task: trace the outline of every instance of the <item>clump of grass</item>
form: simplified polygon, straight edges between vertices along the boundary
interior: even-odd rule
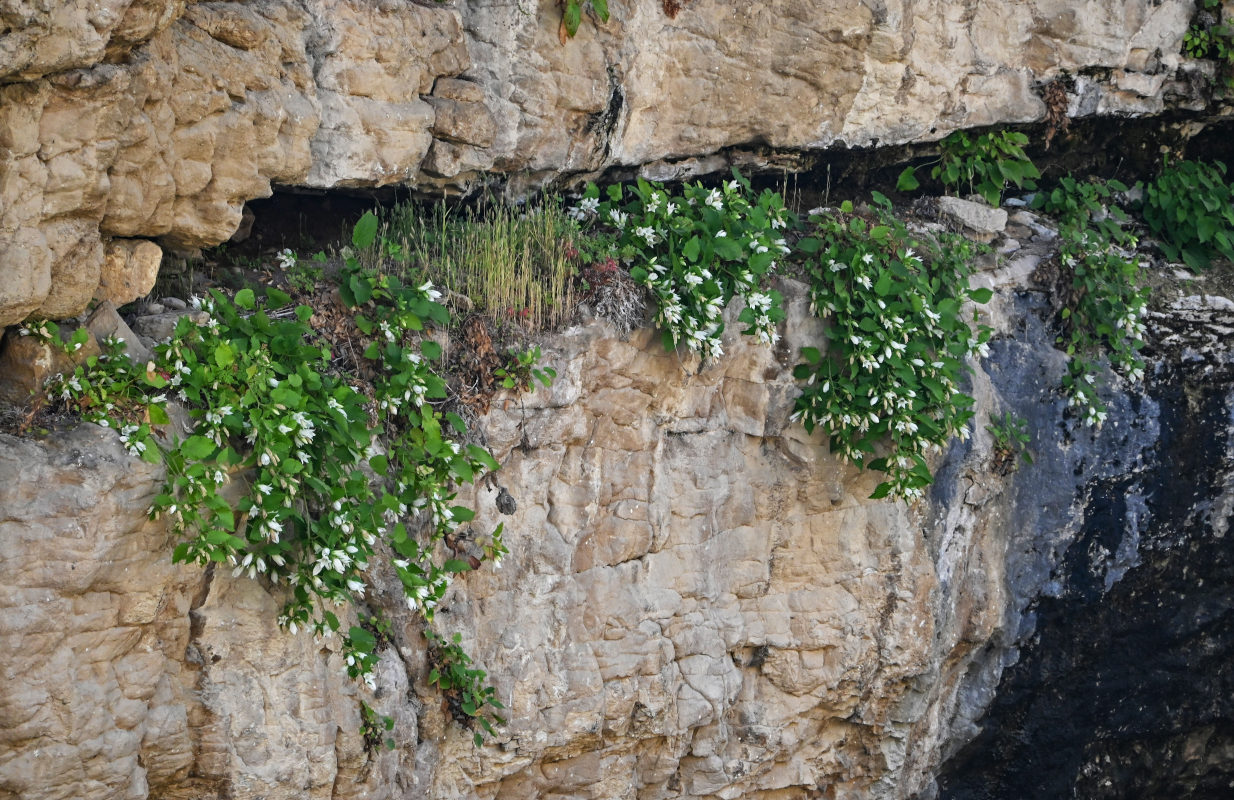
[[[451,209],[442,201],[427,208],[411,204],[396,207],[390,215],[382,238],[385,254],[401,264],[407,282],[430,280],[470,299],[474,311],[498,320],[514,320],[536,331],[565,323],[577,305],[574,287],[578,264],[580,229],[557,202],[546,198],[541,203],[518,208],[492,199],[475,209]]]

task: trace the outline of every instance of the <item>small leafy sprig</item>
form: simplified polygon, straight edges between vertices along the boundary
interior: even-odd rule
[[[462,635],[455,633],[449,640],[430,629],[425,629],[424,634],[429,644],[429,658],[433,665],[428,678],[429,685],[434,685],[446,695],[455,718],[460,722],[473,727],[477,725],[490,736],[494,735],[493,723],[504,724],[505,720],[495,712],[504,710],[504,705],[497,699],[495,687],[487,685],[487,672],[472,666],[472,661],[460,645]],[[483,734],[478,730],[473,733],[473,742],[478,748],[483,742]]]
[[[1234,77],[1229,74],[1230,67],[1234,64],[1234,27],[1222,21],[1222,0],[1198,0],[1195,21],[1183,36],[1183,51],[1189,57],[1197,59],[1211,59],[1217,62],[1223,74],[1223,82],[1227,89],[1234,85]]]
[[[1032,464],[1033,460],[1028,448],[1031,438],[1026,421],[1007,410],[1001,417],[991,414],[986,429],[991,435],[993,441],[996,471],[1005,474],[1011,470],[1017,456],[1027,464]]]
[[[493,374],[500,379],[503,388],[523,392],[532,392],[537,381],[544,389],[549,387],[557,372],[551,367],[542,367],[538,366],[542,356],[539,346],[532,346],[525,349],[511,348],[505,365],[496,369]]]
[[[394,721],[392,717],[379,714],[363,700],[360,702],[361,722],[361,732],[364,742],[366,751],[371,755],[384,745],[387,750],[393,750],[396,745],[394,739],[387,735],[394,728]]]
[[[750,183],[734,169],[734,179],[710,190],[700,184],[683,186],[681,195],[668,192],[663,186],[639,179],[627,194],[621,185],[610,186],[602,203],[598,186],[589,185],[580,204],[572,211],[579,217],[615,228],[619,258],[631,267],[631,277],[651,290],[658,307],[656,321],[663,331],[663,344],[669,351],[681,345],[710,359],[722,355],[723,310],[734,296],[743,298],[745,306],[737,319],[747,327],[742,332],[756,337],[762,344],[773,345],[780,339],[776,327],[784,318],[780,293],[761,289],[764,279],[776,269],[778,260],[792,252],[783,235],[792,219],[779,194],[767,190],[752,201]]]
[[[110,337],[100,342],[102,353],[89,356],[70,373],[55,375],[46,388],[49,398],[80,415],[83,420],[118,430],[121,442],[129,453],[151,463],[160,462],[160,450],[153,436],[153,426],[167,423],[169,418],[160,392],[168,385],[168,374],[157,369],[154,361],[141,366],[134,363],[125,355],[125,342]],[[43,321],[22,329],[71,355],[81,350],[90,335],[86,327],[79,328],[66,340],[61,340],[58,327],[55,322]]]
[[[854,463],[888,473],[871,497],[894,496],[910,500],[920,497],[932,478],[926,457],[954,435],[966,438],[973,399],[958,388],[970,369],[968,357],[987,354],[991,331],[983,326],[971,327],[965,302],[986,303],[992,295],[989,289],[970,290],[967,281],[974,246],[958,236],[945,236],[937,241],[916,238],[893,216],[888,199],[876,194],[877,209],[860,216],[847,200],[838,211],[811,217],[812,235],[799,242],[800,249],[811,256],[806,265],[811,277],[812,311],[829,319],[826,349],[806,347],[793,375],[805,384],[792,414],[811,432],[817,425],[829,432],[832,449]]]
[[[558,35],[560,42],[564,45],[568,39],[575,36],[581,23],[583,10],[585,5],[590,7],[601,22],[607,23],[610,17],[607,0],[559,0],[562,6],[562,17],[559,27]]]
[[[1000,204],[1002,193],[1009,182],[1019,187],[1035,188],[1034,180],[1040,177],[1040,173],[1022,149],[1029,143],[1025,134],[1011,131],[993,131],[971,136],[965,131],[956,131],[939,141],[940,155],[938,162],[931,170],[931,177],[942,182],[947,189],[954,192],[962,187],[979,194],[991,205],[996,207]],[[896,188],[901,191],[913,191],[919,186],[914,167],[908,167],[899,176]]]
[[[1100,427],[1109,413],[1098,395],[1098,373],[1103,356],[1131,381],[1139,381],[1144,375],[1144,362],[1138,357],[1146,330],[1143,321],[1149,290],[1142,285],[1134,235],[1124,227],[1128,217],[1114,201],[1115,193],[1128,191],[1126,186],[1116,181],[1078,181],[1068,175],[1052,191],[1037,193],[1033,206],[1060,218],[1060,263],[1070,283],[1062,313],[1063,333],[1059,343],[1070,358],[1068,373],[1063,380],[1069,407],[1078,408],[1086,425]]]

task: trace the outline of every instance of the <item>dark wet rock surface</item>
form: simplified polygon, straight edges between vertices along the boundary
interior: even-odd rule
[[[1234,798],[1234,532],[1230,531],[1234,507],[1234,321],[1229,313],[1211,309],[1172,313],[1155,321],[1146,394],[1111,412],[1111,423],[1120,423],[1130,439],[1149,433],[1155,438],[1147,457],[1127,462],[1096,451],[1088,455],[1106,459],[1082,488],[1085,511],[1082,527],[1022,617],[1020,659],[1005,670],[990,709],[978,723],[981,733],[946,764],[938,778],[939,797],[949,800],[984,800],[996,798]],[[1015,573],[1018,559],[1021,589],[1031,591],[1036,565],[1028,552],[1008,557],[1009,572]]]

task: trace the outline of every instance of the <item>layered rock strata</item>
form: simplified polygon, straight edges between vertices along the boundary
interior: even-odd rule
[[[721,150],[764,147],[797,150],[935,140],[956,128],[1036,121],[1046,114],[1037,92],[1044,83],[1070,73],[1069,114],[1156,114],[1168,108],[1199,107],[1204,68],[1177,55],[1194,5],[1184,0],[919,2],[777,0],[753,5],[696,0],[670,20],[657,0],[614,0],[608,24],[588,16],[574,40],[558,43],[556,2],[424,4],[346,0],[203,2],[180,0],[111,0],[0,8],[0,325],[32,315],[75,315],[97,294],[120,304],[149,291],[148,283],[130,281],[130,238],[156,239],[174,249],[222,243],[239,227],[244,201],[269,195],[272,185],[363,188],[405,183],[432,191],[454,191],[493,171],[525,186],[625,165],[662,178],[718,169],[728,163]]]

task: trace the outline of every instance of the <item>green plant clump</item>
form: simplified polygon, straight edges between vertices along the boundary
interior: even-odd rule
[[[438,203],[426,215],[420,207],[408,204],[395,208],[385,229],[355,255],[361,264],[374,270],[384,269],[383,259],[398,265],[393,271],[409,282],[418,284],[430,279],[470,299],[475,312],[489,314],[493,319],[516,321],[534,330],[559,325],[575,310],[574,286],[582,235],[577,224],[554,199],[544,198],[540,204],[519,209],[495,200],[476,210],[451,210],[444,202]]]
[[[826,348],[803,348],[804,363],[796,367],[795,377],[805,384],[793,414],[810,432],[819,425],[829,432],[832,449],[856,464],[886,472],[889,477],[876,488],[873,498],[891,495],[911,500],[920,497],[932,478],[925,456],[955,435],[965,439],[974,400],[958,388],[969,370],[968,356],[987,354],[991,331],[984,326],[970,327],[966,302],[986,303],[992,295],[989,289],[969,290],[967,279],[974,245],[958,236],[945,236],[937,242],[917,240],[890,212],[890,202],[877,194],[878,212],[859,217],[846,200],[839,212],[810,218],[816,232],[798,244],[808,255],[813,311],[829,317]]]
[[[1062,315],[1065,329],[1060,343],[1071,358],[1064,386],[1069,395],[1069,406],[1078,407],[1086,424],[1099,427],[1107,417],[1106,407],[1097,395],[1098,360],[1104,355],[1133,382],[1143,378],[1144,363],[1138,356],[1145,332],[1143,319],[1148,297],[1148,288],[1141,286],[1140,267],[1135,254],[1136,238],[1124,226],[1126,215],[1113,201],[1114,193],[1127,191],[1127,187],[1116,181],[1079,181],[1066,176],[1052,192],[1040,192],[1034,199],[1034,206],[1060,219],[1060,263],[1070,283]]]
[[[473,667],[470,658],[460,645],[462,635],[455,633],[449,640],[426,628],[425,635],[429,643],[429,657],[433,665],[427,681],[446,694],[451,709],[462,722],[478,724],[488,735],[493,735],[493,723],[504,724],[505,720],[495,712],[504,709],[504,705],[497,699],[495,689],[486,685],[487,675],[484,671]],[[473,737],[474,742],[478,747],[484,739],[481,732],[475,731]]]
[[[737,319],[747,327],[742,332],[756,337],[762,344],[773,345],[780,339],[776,327],[784,318],[780,293],[760,288],[766,277],[776,269],[777,261],[791,252],[783,233],[792,220],[779,194],[768,191],[753,199],[749,182],[734,170],[734,178],[717,188],[708,189],[700,184],[683,186],[681,195],[670,193],[663,186],[640,179],[627,195],[620,184],[608,187],[606,200],[601,201],[599,188],[591,183],[574,212],[578,217],[615,228],[618,257],[631,267],[631,277],[649,288],[658,304],[657,324],[662,328],[664,348],[671,350],[681,345],[710,359],[722,355],[723,310],[734,295],[743,298],[745,307]]]
[[[1025,134],[1009,131],[992,131],[972,137],[966,131],[956,131],[940,141],[940,160],[931,170],[932,178],[941,181],[948,190],[953,192],[963,187],[982,196],[989,204],[996,207],[1000,204],[1002,193],[1009,182],[1018,187],[1035,188],[1034,180],[1040,177],[1040,173],[1022,149],[1029,143]],[[900,173],[896,188],[901,191],[911,191],[920,186],[912,166]]]
[[[526,392],[533,391],[536,382],[547,389],[556,375],[554,368],[538,366],[542,356],[540,348],[536,345],[525,349],[512,348],[509,352],[506,365],[494,370],[494,375],[500,379],[502,388]]]
[[[106,351],[50,385],[49,393],[103,426],[116,427],[130,453],[167,464],[166,485],[150,507],[151,518],[164,517],[182,540],[173,553],[176,562],[231,564],[235,575],[264,576],[291,589],[278,622],[293,632],[306,627],[325,637],[340,632],[348,674],[373,686],[378,636],[360,625],[344,631],[334,609],[365,596],[368,570],[379,540],[386,540],[409,607],[430,621],[453,576],[473,568],[466,560],[436,557],[437,543],[475,516],[469,508],[454,504],[456,484],[470,482],[498,465],[483,448],[458,442],[466,427],[458,415],[440,412],[431,402],[446,397],[445,383],[430,365],[440,356],[440,345],[421,334],[427,325],[445,325],[449,317],[433,284],[405,287],[394,277],[371,275],[350,257],[344,269],[342,295],[357,311],[355,324],[368,339],[363,352],[378,373],[368,397],[332,371],[331,353],[318,341],[308,321],[314,312],[308,306],[288,307],[289,296],[271,288],[263,305],[249,288],[229,299],[215,290],[197,305],[211,315],[204,326],[182,317],[172,338],[143,369],[121,357],[121,345],[108,342]],[[197,421],[194,434],[163,447],[154,437],[150,426],[169,422],[165,403],[174,395]],[[352,243],[358,250],[370,246],[378,225],[370,213],[357,224]],[[505,553],[499,525],[484,547],[485,559],[498,562]],[[26,332],[58,341],[50,324]],[[81,347],[84,330],[63,345],[67,350]],[[223,496],[229,485],[238,490],[235,504]]]
[[[1178,161],[1163,168],[1159,176],[1145,187],[1141,213],[1168,259],[1182,261],[1195,270],[1207,268],[1216,255],[1234,261],[1234,196],[1226,179],[1227,167],[1221,162]]]
[[[360,704],[361,720],[361,734],[364,740],[366,751],[372,754],[382,746],[389,750],[393,750],[396,746],[393,738],[386,735],[394,728],[394,719],[389,716],[380,715],[365,702],[361,700]]]
[[[1001,471],[1010,470],[1017,456],[1027,464],[1034,463],[1027,446],[1031,440],[1026,421],[1008,411],[1001,416],[990,415],[990,423],[985,429],[992,435],[996,463],[1001,465]]]
[[[559,35],[563,34],[562,39],[575,37],[581,22],[584,5],[590,6],[601,22],[608,22],[610,15],[607,0],[561,0],[563,7],[562,18]]]
[[[1234,28],[1220,20],[1222,13],[1222,0],[1197,0],[1197,22],[1192,24],[1183,37],[1183,50],[1188,57],[1199,59],[1210,59],[1215,60],[1225,74],[1224,83],[1228,89],[1234,82],[1234,77],[1229,75],[1229,68],[1234,65]]]

